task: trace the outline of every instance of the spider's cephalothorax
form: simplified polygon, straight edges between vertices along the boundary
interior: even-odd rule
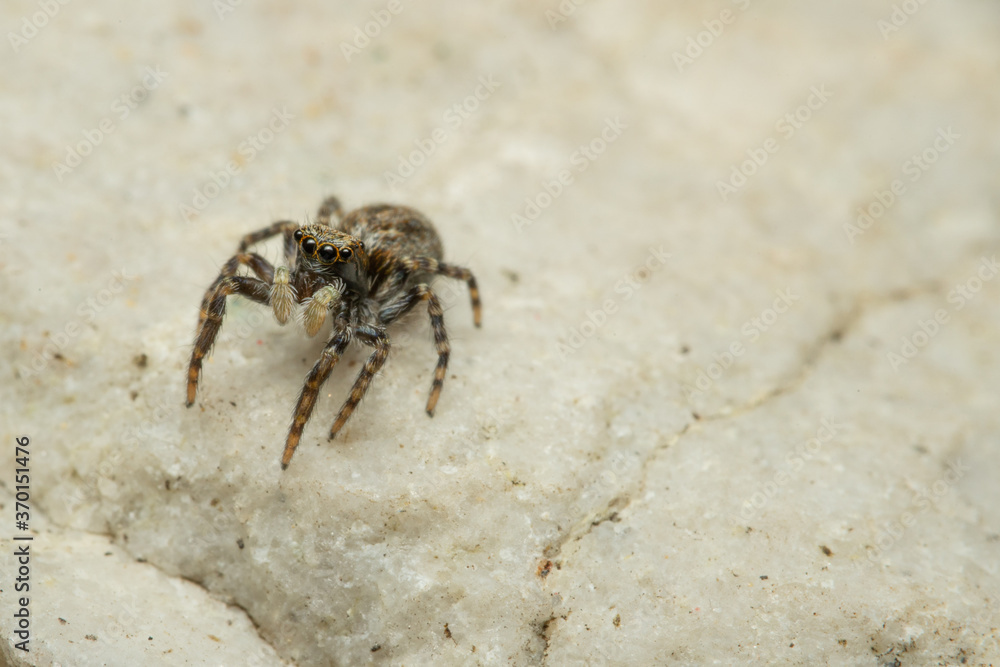
[[[338,199],[329,196],[321,206],[315,223],[302,226],[290,221],[280,221],[244,237],[235,256],[228,261],[203,298],[194,348],[188,371],[187,406],[194,404],[203,357],[209,352],[220,329],[228,296],[237,294],[271,307],[279,323],[286,324],[297,304],[303,304],[302,321],[309,335],[316,335],[329,313],[333,324],[332,336],[306,379],[297,403],[281,462],[286,469],[316,402],[319,390],[354,337],[374,349],[357,378],[332,427],[329,438],[333,438],[349,418],[388,355],[390,344],[385,328],[422,301],[426,301],[439,357],[426,410],[432,416],[445,376],[450,351],[439,300],[425,281],[438,274],[466,281],[470,292],[475,325],[481,326],[481,310],[476,280],[468,269],[444,263],[441,243],[430,221],[412,208],[388,205],[367,206],[342,216]],[[281,233],[287,265],[275,269],[266,259],[247,250],[251,245]],[[237,274],[241,266],[247,266],[256,277]],[[337,218],[337,227],[331,226],[331,218]]]

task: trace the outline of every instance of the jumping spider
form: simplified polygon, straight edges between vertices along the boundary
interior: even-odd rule
[[[202,302],[196,337],[188,371],[187,406],[194,404],[203,357],[211,350],[225,314],[227,296],[236,294],[271,307],[279,323],[286,324],[296,304],[304,304],[302,320],[308,335],[315,336],[329,312],[333,325],[332,335],[318,360],[305,378],[281,459],[282,469],[287,468],[316,402],[319,390],[354,337],[373,349],[332,426],[329,437],[334,438],[351,415],[389,354],[390,341],[385,328],[422,301],[427,302],[438,358],[426,411],[432,417],[445,377],[450,351],[440,301],[425,281],[437,274],[466,281],[470,292],[475,326],[481,325],[481,308],[476,280],[468,269],[442,262],[442,244],[430,221],[412,208],[389,205],[370,205],[343,215],[338,199],[329,196],[321,205],[315,223],[303,225],[284,220],[242,237],[237,254],[223,266],[221,273],[207,291]],[[286,266],[275,268],[260,255],[247,251],[250,246],[279,234],[283,235]],[[236,275],[241,266],[247,266],[257,277]],[[331,226],[331,217],[339,224]]]

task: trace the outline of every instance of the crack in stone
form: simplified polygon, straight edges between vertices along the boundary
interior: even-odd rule
[[[632,504],[636,497],[642,497],[648,484],[648,469],[661,453],[677,444],[696,424],[728,420],[745,415],[782,396],[792,393],[802,385],[809,376],[826,349],[842,340],[871,309],[890,303],[899,303],[941,291],[940,282],[931,282],[909,289],[894,290],[884,294],[858,295],[848,310],[835,320],[834,325],[817,337],[807,348],[794,372],[784,381],[777,382],[776,386],[735,409],[724,409],[710,415],[697,417],[664,441],[651,449],[641,465],[637,490],[632,493],[625,491],[615,496],[600,513],[589,513],[578,521],[559,539],[544,549],[546,558],[557,560],[564,546],[571,541],[580,541],[606,521],[620,522],[620,517]],[[553,625],[561,618],[555,613],[557,604],[553,604],[545,620],[537,619],[536,623],[542,623],[543,632],[538,634],[543,638],[545,647],[541,664],[546,666]],[[636,483],[628,483],[626,489]]]
[[[550,626],[557,618],[554,614],[554,610],[544,622],[536,620],[533,624],[535,629],[535,633],[541,640],[543,644],[542,659],[542,664],[544,665],[548,657]]]
[[[700,421],[719,421],[745,415],[757,409],[774,399],[792,393],[804,383],[824,352],[830,345],[839,343],[856,325],[867,311],[886,304],[903,302],[940,291],[940,283],[932,282],[909,289],[894,290],[884,294],[867,295],[861,294],[854,301],[849,309],[835,321],[834,325],[809,345],[798,367],[785,382],[778,382],[776,386],[761,395],[734,409],[722,410],[711,415],[701,417]]]
[[[270,641],[262,635],[260,627],[254,617],[248,610],[235,600],[225,601],[218,598],[200,581],[188,577],[182,574],[174,575],[169,573],[156,563],[136,556],[125,546],[117,538],[108,524],[108,530],[104,532],[66,526],[52,519],[44,509],[39,508],[34,511],[43,517],[44,521],[51,527],[55,528],[61,533],[73,531],[83,534],[104,537],[112,544],[131,556],[137,564],[148,565],[154,568],[167,578],[187,581],[201,588],[211,599],[226,605],[240,609],[250,621],[261,641],[271,648],[282,662],[288,663],[282,658],[280,653]],[[6,485],[0,483],[6,490]]]
[[[941,291],[940,283],[935,282],[908,289],[901,289],[883,294],[859,295],[845,313],[835,321],[834,325],[813,341],[806,349],[797,368],[772,388],[735,409],[726,409],[689,421],[678,431],[664,438],[662,442],[650,449],[641,466],[638,480],[624,484],[622,490],[599,512],[589,512],[569,528],[562,537],[544,549],[547,558],[557,559],[568,542],[581,540],[606,521],[617,522],[637,497],[642,498],[648,483],[648,470],[662,452],[674,446],[699,423],[721,421],[745,415],[782,396],[792,393],[804,383],[828,347],[837,343],[848,334],[871,308],[890,303],[898,303]],[[224,601],[215,596],[202,582],[182,575],[171,575],[155,562],[137,559],[116,537],[110,530],[103,532],[69,527],[47,518],[49,524],[61,531],[75,530],[81,533],[104,537],[131,555],[138,562],[142,562],[155,568],[167,577],[187,580],[202,588],[212,599],[240,609],[251,622],[259,638],[280,656],[273,644],[261,634],[261,629],[253,615],[236,600]],[[557,615],[554,602],[548,612],[532,622],[532,631],[543,642],[542,665],[547,664],[551,637],[559,620],[565,620],[569,615]]]
[[[284,662],[276,648],[262,633],[259,625],[253,615],[244,606],[231,596],[229,600],[222,600],[217,597],[205,586],[203,582],[181,574],[176,577],[187,581],[203,589],[209,597],[228,606],[234,607],[242,611],[250,621],[259,639],[274,650],[276,655]],[[150,563],[162,572],[167,576],[171,576],[162,570],[159,566],[154,563]],[[149,562],[145,560],[141,562]]]

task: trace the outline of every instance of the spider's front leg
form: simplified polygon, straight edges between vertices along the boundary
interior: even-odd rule
[[[374,377],[384,364],[390,351],[390,341],[384,329],[361,325],[355,329],[355,335],[364,343],[375,348],[359,374],[348,398],[342,407],[331,429],[329,438],[333,439],[349,418],[363,397]]]
[[[244,253],[252,245],[270,238],[278,234],[283,234],[283,246],[286,262],[290,265],[294,265],[297,251],[297,245],[292,234],[300,225],[292,221],[282,220],[273,223],[267,227],[245,235],[241,240],[239,246],[239,252]]]
[[[229,275],[218,278],[203,301],[203,305],[199,318],[199,325],[188,370],[187,397],[186,403],[189,408],[194,403],[203,357],[211,350],[221,326],[226,307],[226,300],[230,295],[238,294],[262,304],[267,304],[270,296],[270,285],[261,279],[245,276],[235,276]],[[266,261],[261,260],[267,268],[273,270]]]
[[[203,358],[211,350],[220,328],[226,305],[226,297],[232,294],[239,294],[260,303],[271,306],[279,322],[285,324],[297,299],[296,292],[289,279],[288,269],[282,266],[276,270],[269,262],[258,254],[241,251],[225,264],[219,276],[206,291],[200,310],[196,338],[188,373],[187,406],[192,405],[195,399]],[[288,222],[279,222],[266,229],[246,236],[240,244],[241,250],[251,243],[284,230],[288,236]],[[241,266],[247,266],[256,274],[256,278],[235,275]]]
[[[241,240],[239,246],[240,253],[233,259],[236,260],[241,257],[252,257],[267,267],[267,275],[262,274],[255,265],[250,265],[257,275],[271,285],[269,300],[276,318],[280,324],[285,324],[290,317],[294,306],[299,299],[291,279],[289,269],[281,266],[276,270],[258,255],[245,253],[248,247],[278,234],[283,234],[283,247],[286,263],[294,267],[297,255],[297,244],[294,238],[294,232],[300,225],[291,221],[283,220],[274,223],[267,227],[244,236]],[[223,276],[234,274],[238,263],[228,275],[223,271]]]
[[[300,440],[304,427],[308,420],[315,405],[319,390],[351,341],[351,332],[344,317],[335,319],[334,333],[318,360],[307,376],[295,409],[292,424],[289,431],[281,461],[282,469],[286,469]]]
[[[235,275],[241,266],[248,266],[259,279],[268,284],[273,283],[275,269],[266,259],[255,253],[247,253],[242,251],[226,262],[215,281],[207,289],[202,301],[197,329],[200,332],[204,324],[209,308],[210,302],[215,296],[221,284],[227,279]]]

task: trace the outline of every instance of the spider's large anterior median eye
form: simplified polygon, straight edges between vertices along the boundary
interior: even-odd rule
[[[348,261],[351,257],[353,253],[350,248],[345,247],[340,250],[340,258],[344,261]]]
[[[319,248],[318,254],[319,253],[320,258],[326,261],[332,261],[337,255],[337,250],[331,245],[324,245]]]
[[[302,249],[306,254],[310,255],[314,254],[316,249],[317,243],[315,239],[311,237],[306,237],[301,245]]]

